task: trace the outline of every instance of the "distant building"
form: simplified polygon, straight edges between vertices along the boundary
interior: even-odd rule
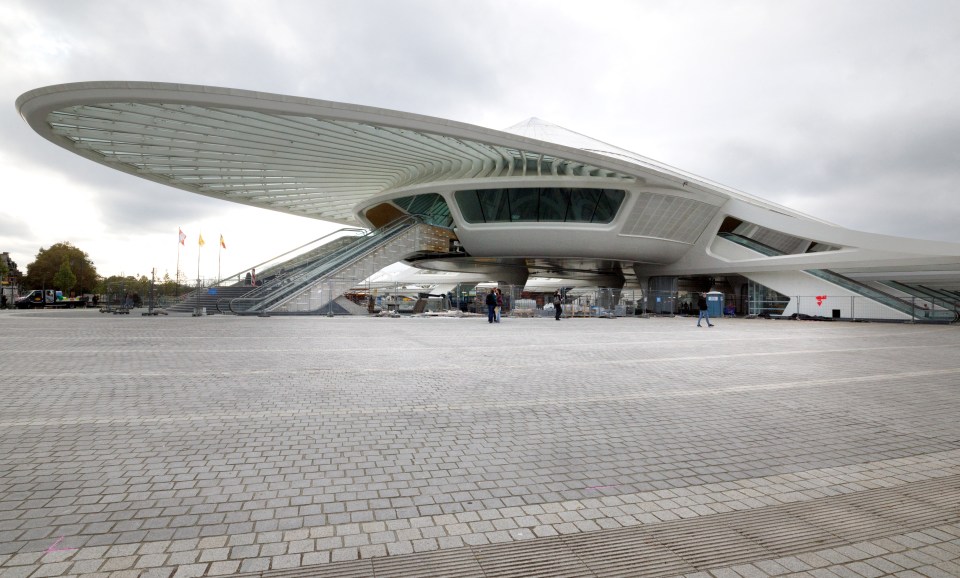
[[[727,187],[535,118],[498,131],[443,119],[356,105],[215,87],[141,82],[90,82],[33,89],[18,99],[17,109],[35,131],[56,144],[109,167],[190,192],[287,213],[371,229],[383,227],[404,215],[413,215],[439,230],[437,247],[398,254],[398,258],[421,269],[481,274],[489,280],[522,285],[531,277],[577,280],[616,290],[642,289],[648,311],[676,312],[688,294],[715,289],[727,295],[726,307],[740,313],[917,319],[918,302],[929,303],[946,320],[960,301],[960,244],[907,239],[853,231]]]
[[[2,252],[0,255],[0,271],[6,271],[6,275],[0,278],[0,294],[7,296],[7,305],[11,306],[17,295],[17,285],[22,275],[18,268],[16,263],[10,257],[9,252]]]

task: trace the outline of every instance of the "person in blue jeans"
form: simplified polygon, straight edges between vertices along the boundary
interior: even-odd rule
[[[490,289],[490,290],[485,299],[485,303],[488,309],[488,322],[493,324],[495,317],[495,311],[497,304],[497,299],[495,294],[494,289]]]
[[[699,294],[698,302],[699,314],[697,326],[702,328],[701,321],[705,319],[709,328],[714,326],[710,321],[708,311],[706,296],[703,292]]]

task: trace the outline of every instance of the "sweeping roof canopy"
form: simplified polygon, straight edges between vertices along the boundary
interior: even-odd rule
[[[24,94],[16,103],[23,117],[44,137],[77,153],[117,169],[195,193],[294,214],[343,223],[356,223],[352,207],[386,191],[423,183],[459,179],[554,175],[634,178],[627,173],[593,163],[574,150],[570,156],[547,150],[531,139],[438,119],[330,102],[235,90],[148,83],[96,83],[54,86]]]
[[[298,215],[347,224],[358,224],[353,208],[388,191],[424,184],[465,180],[473,188],[477,180],[525,177],[555,177],[602,178],[680,188],[715,205],[733,197],[788,213],[792,211],[541,120],[533,118],[502,131],[431,117],[377,108],[259,92],[194,85],[140,82],[86,82],[51,86],[27,92],[17,100],[17,108],[28,123],[45,138],[76,153],[116,169],[194,193]]]

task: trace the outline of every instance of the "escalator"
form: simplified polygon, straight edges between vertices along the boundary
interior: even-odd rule
[[[165,311],[172,313],[197,313],[204,310],[207,314],[222,313],[229,313],[229,300],[247,295],[256,288],[252,284],[251,272],[259,270],[257,276],[262,284],[266,284],[279,274],[285,274],[296,270],[313,260],[332,253],[352,241],[355,236],[366,233],[368,230],[352,227],[345,227],[322,236],[267,260],[232,274],[225,276],[215,283],[200,287],[190,292],[171,304],[166,304]]]
[[[809,269],[804,272],[847,290],[917,319],[947,321],[954,321],[956,316],[956,312],[945,310],[919,311],[915,303],[889,294],[847,277],[826,269]],[[781,256],[785,253],[746,237],[730,232],[720,232],[718,236],[767,256]]]
[[[275,272],[268,280],[243,296],[230,299],[227,306],[232,313],[243,315],[294,315],[332,313],[335,299],[384,267],[419,254],[446,252],[454,233],[448,229],[425,224],[418,216],[405,216],[387,225],[345,242],[331,251],[300,260],[296,263]]]
[[[926,310],[922,312],[925,317],[933,313],[937,314],[935,318],[948,318],[952,315],[955,320],[960,319],[960,296],[955,295],[948,291],[935,289],[921,285],[912,285],[892,280],[880,282],[891,288],[905,293],[930,304],[932,311]]]

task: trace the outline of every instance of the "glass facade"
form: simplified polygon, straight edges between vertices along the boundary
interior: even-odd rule
[[[747,288],[748,294],[748,314],[753,315],[770,315],[779,316],[783,315],[786,308],[789,303],[790,298],[778,292],[752,280],[748,280],[748,284]]]
[[[454,197],[466,221],[471,223],[516,222],[572,222],[604,224],[613,220],[625,197],[624,190],[544,187],[538,188],[482,189],[457,191]]]
[[[448,205],[440,194],[433,193],[417,195],[407,197],[393,199],[393,203],[410,214],[422,216],[425,222],[432,225],[449,228],[452,227],[453,222]]]
[[[674,314],[677,310],[678,288],[678,277],[672,276],[656,276],[649,278],[647,291],[645,295],[647,298],[647,310],[655,314]]]

